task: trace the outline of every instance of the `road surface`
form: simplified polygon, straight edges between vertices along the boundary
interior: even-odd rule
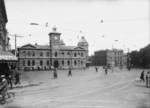
[[[47,72],[43,71],[39,72],[27,72],[22,74],[22,85],[16,86],[11,90],[10,91],[13,95],[12,94],[13,98],[9,99],[7,104],[3,105],[4,108],[6,108],[9,106],[15,106],[29,108],[85,108],[150,108],[150,88],[146,88],[145,86],[145,82],[140,82],[138,79],[139,75],[142,70],[140,69],[134,69],[130,71],[126,69],[121,70],[116,68],[113,73],[109,70],[107,75],[105,75],[104,70],[100,67],[98,72],[95,72],[95,68],[91,66],[91,68],[84,71],[85,70],[73,70],[72,72],[73,76],[67,77],[68,70],[62,70],[58,72],[58,77],[57,79],[53,79],[53,72]]]

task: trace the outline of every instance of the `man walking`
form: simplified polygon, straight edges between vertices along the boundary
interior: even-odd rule
[[[12,75],[9,75],[7,80],[8,82],[8,86],[10,84],[11,89],[12,87]]]
[[[20,75],[21,75],[19,71],[18,72],[17,68],[15,68],[15,76],[16,80],[15,85],[18,84],[20,84]]]
[[[141,73],[140,80],[141,78],[141,81],[145,82],[144,73],[144,69]]]
[[[55,67],[54,70],[54,78],[57,78],[57,71]]]
[[[105,68],[105,75],[107,75],[107,70],[108,72],[107,67],[107,65]]]
[[[146,87],[150,87],[150,71],[148,71],[146,75]]]
[[[98,71],[98,67],[96,65],[95,69],[97,73]]]
[[[72,76],[71,68],[69,68],[68,78],[70,76]]]

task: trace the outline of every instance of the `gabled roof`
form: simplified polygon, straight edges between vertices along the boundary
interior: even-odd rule
[[[77,47],[75,46],[68,46],[62,45],[64,46],[60,46],[60,50],[71,50]]]
[[[21,49],[50,49],[50,46],[48,45],[37,45],[28,44],[24,45],[18,48]]]
[[[50,46],[48,45],[34,45],[39,49],[50,49]]]
[[[60,50],[86,50],[84,48],[76,46],[66,46],[62,45],[64,46],[60,46]]]
[[[38,48],[34,45],[30,44],[26,44],[22,46],[17,49],[34,49]]]

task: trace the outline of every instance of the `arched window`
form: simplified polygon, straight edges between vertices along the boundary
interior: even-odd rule
[[[41,67],[43,65],[43,61],[41,59],[40,64]]]
[[[78,60],[78,64],[80,64],[80,60]]]
[[[28,61],[28,66],[30,66],[30,61]]]
[[[62,57],[64,57],[64,52],[62,52]]]
[[[78,56],[77,55],[76,51],[74,54],[74,57]]]
[[[83,61],[81,61],[81,65],[83,65]]]
[[[81,57],[83,57],[83,51],[81,54]]]
[[[57,51],[56,53],[55,51],[55,57],[59,56],[58,55]]]
[[[28,56],[30,56],[30,51],[28,51]]]
[[[25,66],[25,60],[23,60],[22,63],[23,66]]]
[[[43,52],[40,52],[40,56],[43,56]]]
[[[62,60],[62,65],[64,65],[64,60]]]
[[[26,55],[26,51],[24,51],[22,53],[24,57]]]
[[[68,59],[67,64],[70,65],[70,61]]]
[[[78,56],[80,56],[80,52],[78,52]]]
[[[35,56],[35,52],[33,50],[32,55],[33,56]]]
[[[33,60],[32,62],[32,66],[35,66],[35,61]]]
[[[47,60],[47,66],[49,66],[49,60]]]
[[[70,56],[70,52],[66,53],[69,55],[67,56]]]
[[[49,56],[49,52],[47,52],[47,56]]]
[[[75,59],[74,64],[75,66],[77,63]]]

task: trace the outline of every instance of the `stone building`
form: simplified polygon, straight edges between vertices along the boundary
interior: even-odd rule
[[[54,27],[52,32],[49,33],[49,45],[40,45],[34,44],[36,45],[28,44],[24,45],[18,48],[18,52],[19,56],[18,55],[19,64],[20,68],[29,67],[30,67],[30,69],[34,67],[36,68],[49,69],[50,65],[51,66],[58,68],[70,68],[68,67],[75,68],[82,68],[86,66],[86,63],[88,55],[88,43],[83,36],[77,44],[77,46],[66,46],[62,39],[61,38],[61,33],[57,32],[57,31],[56,27]]]
[[[116,65],[114,66],[126,65],[124,63],[124,59],[123,50],[120,50],[115,49],[111,50],[101,50],[94,52],[94,56],[92,57],[92,61],[94,65],[102,66],[105,65]]]
[[[1,70],[0,71],[0,75],[3,74],[4,76],[10,67],[15,67],[17,62],[17,57],[12,54],[13,53],[8,52],[9,42],[9,37],[8,39],[7,34],[6,25],[8,21],[5,7],[5,3],[4,0],[0,0],[0,66]]]
[[[9,38],[7,38],[7,35],[6,24],[8,21],[5,7],[5,3],[4,0],[0,0],[0,51],[6,51],[8,43]]]

